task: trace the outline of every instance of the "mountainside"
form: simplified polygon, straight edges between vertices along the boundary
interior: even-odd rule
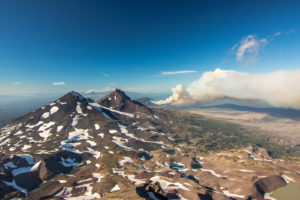
[[[247,136],[248,132],[244,132],[238,127],[215,121],[210,121],[194,115],[179,111],[162,110],[149,108],[142,104],[131,100],[123,91],[117,90],[103,98],[96,103],[75,92],[71,92],[51,103],[29,113],[8,124],[0,129],[0,199],[20,198],[29,200],[42,199],[83,199],[87,200],[98,199],[193,199],[246,199],[250,197],[262,198],[263,192],[257,191],[259,187],[267,188],[265,192],[284,185],[291,180],[299,182],[300,176],[296,173],[300,168],[295,161],[285,162],[272,158],[265,149],[249,146],[254,141],[252,136]],[[271,176],[272,174],[282,177],[285,181],[274,185],[268,181],[254,182],[260,180],[260,176]],[[218,153],[207,153],[209,150],[218,150]],[[242,137],[243,141],[239,142]]]

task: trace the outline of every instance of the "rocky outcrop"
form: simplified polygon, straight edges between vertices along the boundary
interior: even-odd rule
[[[31,193],[30,195],[31,196],[24,199],[26,200],[34,200],[47,199],[52,197],[64,188],[62,186],[58,181],[52,181],[41,185],[40,187],[44,189],[41,190],[37,190]]]
[[[202,194],[198,193],[198,195],[200,199],[201,200],[213,200],[212,196],[208,193]]]
[[[44,180],[48,179],[48,178],[50,174],[46,167],[46,164],[44,160],[40,160],[42,161],[39,161],[37,168],[34,170],[37,172],[40,179]]]
[[[82,156],[78,154],[68,151],[61,151],[57,153],[56,153],[45,159],[46,166],[48,170],[49,170],[54,174],[59,174],[63,173],[64,174],[68,173],[72,170],[74,166],[78,165],[82,160]]]
[[[174,189],[168,190],[169,191],[164,191],[161,186],[160,183],[156,182],[152,182],[154,183],[147,183],[143,186],[139,187],[138,186],[136,190],[138,195],[148,200],[158,200],[156,199],[163,200],[176,200],[181,199],[178,195],[178,190]]]
[[[261,198],[263,197],[265,193],[268,193],[273,191],[277,189],[286,185],[286,183],[284,179],[280,176],[276,175],[272,175],[258,180],[252,185],[254,185],[254,189],[256,194],[256,198]]]
[[[165,193],[162,189],[159,183],[157,182],[153,183],[146,183],[144,186],[138,187],[136,189],[137,194],[141,197],[146,198],[144,199],[154,200],[158,199],[161,200],[168,200],[168,199]]]
[[[147,184],[145,186],[145,190],[146,190],[150,198],[151,198],[151,194],[148,193],[152,193],[156,197],[162,200],[166,199],[167,200],[167,196],[166,198],[165,193],[162,189],[159,183],[157,182],[153,183]]]
[[[42,181],[39,177],[39,176],[38,172],[25,172],[27,173],[23,173],[16,176],[15,177],[14,179],[16,184],[21,187],[27,189],[25,190],[30,191],[38,187],[42,182]]]

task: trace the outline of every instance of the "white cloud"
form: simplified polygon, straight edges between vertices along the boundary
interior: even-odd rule
[[[105,73],[101,74],[106,77],[110,77],[110,75]]]
[[[169,75],[182,74],[191,73],[195,73],[198,71],[190,70],[186,70],[182,71],[177,71],[167,72],[163,72],[160,74],[165,75]]]
[[[288,33],[292,33],[296,32],[296,29],[291,29],[286,33],[290,34]]]
[[[65,85],[67,83],[63,82],[53,82],[52,84],[55,86]]]
[[[251,62],[255,62],[257,58],[257,56],[259,52],[267,43],[267,39],[265,38],[259,39],[254,35],[248,35],[248,36],[243,38],[240,42],[233,47],[232,50],[236,57],[236,61],[237,60],[241,62],[247,61],[246,62],[250,61]]]
[[[280,36],[282,33],[283,32],[277,32],[272,35],[275,37]]]
[[[244,37],[236,44],[231,48],[231,53],[235,54],[236,58],[237,61],[242,62],[255,62],[259,53],[265,46],[276,38],[283,35],[288,35],[291,33],[293,33],[297,31],[295,29],[291,29],[287,31],[279,31],[266,38],[257,38],[256,35],[249,35],[245,37]]]
[[[16,85],[20,85],[22,83],[20,82],[11,82],[11,84]]]
[[[283,35],[288,35],[297,31],[295,29],[291,29],[287,31],[283,31],[277,32],[273,34],[273,38],[270,39],[274,39],[276,37]]]
[[[190,104],[212,99],[222,99],[227,97],[239,99],[259,99],[265,101],[274,106],[279,107],[300,108],[300,86],[299,82],[300,76],[300,70],[285,70],[262,74],[252,74],[239,72],[232,70],[225,70],[217,69],[214,71],[210,71],[203,73],[199,79],[191,83],[187,88],[186,93],[183,86],[178,86],[174,89],[172,89],[173,95],[167,99],[158,103],[163,104]]]

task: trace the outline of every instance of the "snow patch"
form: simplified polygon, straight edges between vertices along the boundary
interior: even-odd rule
[[[231,193],[227,190],[224,190],[222,191],[225,196],[232,198],[242,198],[242,199],[246,197],[244,195],[240,195]]]
[[[59,110],[59,107],[55,106],[54,106],[50,109],[50,113],[51,115],[55,113]]]
[[[78,114],[83,114],[81,107],[81,103],[79,102],[77,102],[76,110]]]
[[[95,130],[99,130],[100,128],[101,127],[97,124],[95,124]]]
[[[119,165],[122,166],[126,165],[124,164],[128,162],[130,163],[134,163],[132,159],[129,157],[123,157],[123,158],[120,162],[119,160]]]
[[[115,185],[111,190],[110,192],[119,191],[120,189],[121,188],[117,185]]]
[[[281,176],[285,181],[286,183],[295,182],[294,179],[291,178],[285,175],[281,175]]]
[[[56,123],[54,122],[48,122],[50,123],[46,123],[39,127],[38,131],[41,138],[42,137],[43,137],[45,141],[51,134],[50,132],[51,130],[51,126],[52,126]]]
[[[94,159],[99,159],[101,156],[101,152],[94,150],[88,147],[87,146],[88,151],[86,152],[91,154],[96,158]]]
[[[76,162],[75,163],[76,159],[74,158],[69,158],[71,157],[64,159],[66,158],[61,157],[61,162],[60,162],[63,166],[68,167],[78,166],[80,163]]]
[[[46,119],[47,118],[51,115],[50,114],[49,112],[45,112],[42,116],[42,118]]]
[[[159,182],[162,189],[166,192],[169,190],[177,189],[186,190],[184,191],[189,191],[189,189],[184,186],[183,185],[183,184],[176,182],[174,183],[161,179],[160,176],[155,176],[150,179],[153,182]]]
[[[126,126],[120,123],[118,123],[118,125],[120,129],[122,134],[126,135],[126,136],[139,141],[147,143],[152,143],[161,145],[165,145],[166,144],[162,141],[149,141],[142,139],[144,138],[139,138],[135,136],[131,133],[129,133]]]
[[[27,145],[25,144],[21,149],[23,151],[25,151],[33,146],[30,145]]]
[[[13,175],[13,176],[17,176],[17,175],[25,173],[30,171],[31,167],[19,167],[21,168],[17,168],[11,171]]]
[[[120,138],[122,137],[113,136],[112,141],[113,142],[117,145],[125,149],[126,150],[131,151],[135,151],[133,148],[129,147],[124,144],[126,142],[128,142],[128,139]]]
[[[97,179],[97,183],[98,182],[102,181],[100,180],[105,176],[99,173],[92,173],[93,177]]]
[[[117,130],[109,130],[110,135],[111,134],[113,134],[117,133]]]
[[[37,162],[34,166],[31,167],[30,171],[37,171],[40,166],[42,162],[43,161],[41,161]]]
[[[260,161],[262,159],[257,158],[253,153],[247,150],[243,150],[248,154],[249,157],[257,161]]]
[[[15,147],[11,147],[10,146],[9,151],[15,151],[17,149]]]
[[[217,177],[226,177],[221,175],[216,173],[215,171],[201,168],[202,171],[208,172]]]
[[[91,145],[92,147],[97,145],[97,143],[91,140],[87,140],[86,142],[89,143],[90,147]]]
[[[44,123],[43,121],[39,121],[37,124],[33,125],[26,124],[28,125],[24,126],[29,129],[33,129],[35,127],[39,126]]]
[[[8,162],[4,164],[3,165],[5,169],[12,168],[16,168],[17,166],[13,164],[15,163],[12,162]]]
[[[104,109],[108,110],[117,114],[123,115],[124,116],[133,118],[134,116],[133,114],[119,111],[111,109],[112,108],[108,108],[104,106],[100,105],[96,103],[90,103],[90,105],[91,105],[98,110],[99,110],[100,107],[101,109],[100,111],[103,113],[103,110],[102,109]]]
[[[62,130],[63,126],[61,125],[62,126],[58,126],[56,131],[59,132]]]
[[[135,185],[138,185],[146,183],[146,180],[144,179],[137,179],[135,175],[126,175],[125,172],[121,171],[117,170],[119,169],[114,168],[112,169],[113,173],[117,174],[123,177],[124,178],[125,176],[128,180],[132,181]]]
[[[72,119],[72,121],[71,125],[74,129],[76,125],[77,125],[80,118],[79,115],[75,115]]]
[[[19,131],[18,131],[13,135],[21,135],[23,133],[20,129]]]

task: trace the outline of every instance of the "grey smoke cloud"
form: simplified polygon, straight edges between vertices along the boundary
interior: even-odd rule
[[[241,99],[258,99],[263,100],[276,107],[300,108],[300,70],[284,70],[261,74],[252,74],[234,71],[235,70],[225,70],[217,69],[213,71],[204,72],[200,78],[189,85],[186,90],[181,84],[172,89],[173,93],[168,99],[155,102],[158,104],[185,105],[194,104],[200,101],[214,99],[221,99],[227,97]]]

